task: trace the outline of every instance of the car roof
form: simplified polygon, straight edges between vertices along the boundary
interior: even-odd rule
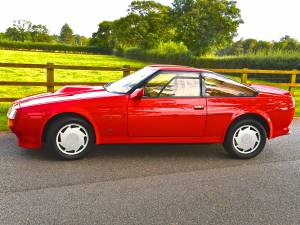
[[[169,70],[174,71],[179,71],[196,72],[209,72],[208,70],[196,68],[187,66],[177,65],[160,64],[156,64],[148,66],[151,67],[159,69],[157,70],[171,71]]]

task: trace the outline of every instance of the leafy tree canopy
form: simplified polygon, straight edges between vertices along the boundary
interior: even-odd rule
[[[94,44],[112,46],[118,48],[122,48],[136,46],[144,48],[154,48],[161,42],[167,41],[172,39],[174,35],[174,30],[170,23],[171,23],[171,19],[169,15],[170,7],[161,4],[151,0],[145,0],[143,1],[133,1],[128,8],[128,15],[112,22],[106,21],[99,24],[97,33],[94,33],[90,44]]]
[[[62,27],[60,33],[60,40],[61,42],[69,44],[73,43],[73,31],[71,27],[70,28],[69,24],[65,23]]]
[[[195,55],[202,55],[214,50],[221,48],[229,44],[236,35],[239,25],[243,22],[241,18],[240,11],[237,7],[235,1],[227,0],[175,0],[173,6],[173,13],[176,23],[176,34],[177,40],[182,41]]]
[[[29,21],[23,20],[16,20],[18,21],[14,21],[13,26],[8,28],[7,29],[5,33],[5,37],[10,40],[17,41],[21,41],[46,42],[50,42],[51,40],[48,29],[46,25],[37,24],[37,25],[33,24]]]
[[[241,39],[235,42],[223,49],[219,51],[218,50],[218,55],[235,55],[252,54],[261,53],[259,52],[266,53],[281,52],[300,51],[300,42],[295,39],[291,37],[287,35],[283,37],[278,41],[265,41],[253,39]]]

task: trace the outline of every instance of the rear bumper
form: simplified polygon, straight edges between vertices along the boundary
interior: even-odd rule
[[[272,137],[270,139],[276,138],[277,137],[291,134],[290,127],[288,127],[277,131],[273,133]]]

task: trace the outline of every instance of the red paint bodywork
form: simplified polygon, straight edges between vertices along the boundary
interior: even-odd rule
[[[261,117],[267,124],[269,129],[268,138],[272,138],[287,134],[295,111],[295,104],[289,92],[271,87],[259,85],[253,85],[260,93],[254,97],[216,97],[182,98],[143,98],[139,99],[131,98],[129,94],[115,94],[107,92],[101,87],[75,86],[66,86],[57,92],[38,95],[15,101],[20,107],[14,120],[9,121],[11,130],[18,136],[19,145],[25,148],[40,148],[43,143],[43,134],[48,123],[57,116],[68,113],[72,113],[83,117],[92,124],[96,138],[96,144],[123,143],[222,143],[229,127],[239,116],[253,114]],[[153,65],[160,70],[169,70],[199,72],[206,71],[200,69],[178,66]],[[193,105],[204,105],[204,110],[194,110]]]

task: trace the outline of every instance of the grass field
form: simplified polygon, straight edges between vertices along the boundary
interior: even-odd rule
[[[40,64],[50,63],[70,65],[110,66],[117,66],[130,65],[136,67],[142,67],[150,63],[117,57],[109,55],[97,55],[77,54],[55,53],[36,52],[24,51],[16,51],[0,50],[0,62],[15,63],[42,63]],[[122,77],[122,72],[91,71],[61,70],[55,70],[55,81],[74,81],[78,82],[82,81],[86,82],[90,81],[93,82],[110,82],[118,79]],[[32,69],[10,68],[0,68],[0,81],[37,81],[46,82],[46,69]],[[19,98],[30,95],[46,92],[46,87],[18,87],[0,86],[0,97],[14,97]],[[7,130],[7,121],[5,115],[9,106],[9,103],[0,103],[0,130]],[[297,115],[300,115],[300,97],[296,97],[297,107]],[[56,87],[57,90],[60,87]]]

